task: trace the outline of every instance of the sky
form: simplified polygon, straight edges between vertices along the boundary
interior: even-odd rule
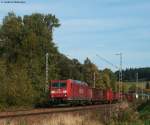
[[[60,52],[66,55],[70,58],[77,58],[82,64],[87,57],[101,69],[107,68],[111,68],[113,70],[117,70],[115,67],[109,64],[100,58],[100,57],[104,58],[110,62],[114,65],[119,66],[120,60],[119,56],[116,55],[116,53],[122,53],[122,58],[123,66],[122,64],[123,69],[132,67],[136,68],[141,67],[150,67],[150,0],[43,0],[24,0],[27,2],[23,4],[0,3],[0,22],[1,24],[3,19],[7,14],[8,12],[12,11],[21,16],[25,15],[29,15],[33,13],[41,13],[46,14],[50,13],[55,14],[57,18],[59,18],[61,25],[60,27],[54,30],[54,41],[58,48]]]

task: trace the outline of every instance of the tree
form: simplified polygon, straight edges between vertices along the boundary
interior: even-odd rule
[[[45,84],[45,54],[48,52],[50,56],[49,59],[49,68],[50,74],[49,79],[53,79],[57,76],[58,72],[57,67],[53,59],[53,55],[58,55],[60,54],[57,49],[55,45],[52,41],[52,31],[47,23],[48,22],[52,24],[51,27],[53,29],[59,26],[59,20],[53,15],[45,15],[36,13],[31,15],[25,15],[23,18],[15,15],[12,11],[4,18],[3,23],[0,28],[0,59],[5,66],[5,69],[0,67],[0,70],[4,72],[0,74],[0,78],[3,78],[0,83],[0,85],[3,89],[2,94],[4,98],[2,102],[6,103],[8,105],[17,105],[30,103],[35,102],[34,100],[38,101],[37,99],[42,97],[44,92]]]
[[[122,86],[122,91],[124,92],[128,92],[128,88],[127,84],[123,83]]]
[[[95,81],[97,88],[99,86],[100,88],[100,74],[98,69],[96,65],[91,62],[90,59],[86,58],[86,61],[85,59],[83,67],[84,81],[87,82],[92,88],[94,84],[94,77],[95,77]],[[95,76],[94,75],[95,73]]]
[[[76,59],[72,59],[72,73],[73,77],[72,75],[73,79],[74,79],[83,81],[83,65]]]
[[[4,66],[0,68],[0,71],[2,71],[2,74],[0,76],[1,80],[0,85],[0,103],[3,105],[9,106],[18,105],[28,105],[32,104],[34,98],[33,98],[35,93],[33,88],[32,87],[31,81],[28,78],[28,77],[26,69],[25,69],[18,67],[18,65],[10,64],[9,67],[9,73],[6,69],[6,65],[4,65],[6,63],[1,61],[1,65],[2,63],[3,65]]]
[[[138,76],[140,81],[149,81],[150,79],[150,68],[148,67],[144,67],[146,68],[130,68],[122,71],[123,73],[123,81],[132,82],[136,81],[136,74],[138,71]],[[116,73],[115,71],[116,76],[118,76],[119,72],[118,70]]]
[[[20,51],[20,47],[22,35],[22,28],[23,26],[21,17],[17,17],[14,13],[8,13],[8,16],[5,17],[3,21],[3,24],[0,31],[2,32],[0,32],[1,42],[2,42],[0,48],[0,49],[4,51],[1,54],[1,56],[5,56],[5,59],[6,57],[9,64],[9,62],[13,62],[13,63],[17,61],[18,55]]]
[[[115,92],[117,89],[116,78],[114,74],[111,70],[106,68],[107,69],[105,69],[102,71],[101,72],[102,79],[101,81],[104,85],[103,84],[104,88],[112,88]]]
[[[55,17],[55,15],[49,14],[45,16],[44,20],[46,23],[47,27],[48,27],[51,34],[53,33],[53,28],[59,27],[60,25],[58,18]],[[53,38],[50,39],[53,40]],[[53,36],[52,34],[51,36]]]
[[[129,91],[130,91],[133,92],[131,91],[135,92],[137,88],[136,85],[137,84],[133,84],[129,87]]]

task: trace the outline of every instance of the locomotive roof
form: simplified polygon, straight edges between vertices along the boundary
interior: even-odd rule
[[[75,83],[78,84],[80,84],[88,86],[89,85],[85,82],[77,80],[68,79],[66,80],[52,80],[52,82],[64,82],[68,80],[70,80]]]
[[[88,86],[88,84],[82,81],[69,79],[70,80],[71,80],[76,83],[78,84],[82,84]]]

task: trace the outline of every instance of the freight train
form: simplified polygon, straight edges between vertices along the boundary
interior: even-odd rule
[[[133,98],[132,95],[119,93],[117,92],[113,92],[112,89],[106,89],[106,90],[95,88],[89,87],[87,83],[76,80],[69,79],[67,80],[52,80],[50,85],[49,88],[50,93],[49,96],[51,102],[56,104],[61,103],[78,104],[88,104],[105,103],[110,103],[119,101],[122,97],[122,99],[126,98],[131,100]]]

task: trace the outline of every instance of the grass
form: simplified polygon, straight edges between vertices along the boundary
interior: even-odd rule
[[[125,107],[125,104],[119,105],[119,108],[117,105],[116,108],[112,110],[110,118],[109,116],[109,112],[104,112],[101,110],[79,111],[75,112],[63,113],[58,113],[47,115],[42,115],[31,117],[27,117],[12,119],[0,119],[0,125],[150,125],[149,122],[150,124],[149,116],[147,120],[147,114],[150,113],[150,109],[149,105],[150,103],[148,102],[149,103],[144,103],[139,107],[138,112],[130,106],[125,108],[121,108],[121,107]],[[106,117],[106,122],[105,120]]]
[[[57,113],[49,115],[34,116],[33,118],[29,117],[23,118],[9,119],[5,119],[1,120],[0,118],[0,125],[104,125],[101,121],[101,117],[98,111],[97,113],[95,112],[87,111],[83,111],[81,112],[64,113]]]
[[[142,81],[144,82],[138,82],[138,85],[137,82],[122,82],[128,86],[129,89],[132,85],[136,85],[140,88],[143,88],[144,90],[146,83],[147,82]]]
[[[149,118],[150,120],[150,101],[148,101],[144,103],[138,107],[138,111],[139,111],[141,119],[145,120],[149,120],[150,122]]]
[[[43,121],[42,125],[102,125],[99,121],[95,121],[91,119],[87,119],[87,118],[89,114],[85,114],[85,116],[75,115],[77,116],[71,115],[67,114],[69,115],[60,115],[57,117],[53,117],[50,121],[48,120],[49,121],[45,120]]]

